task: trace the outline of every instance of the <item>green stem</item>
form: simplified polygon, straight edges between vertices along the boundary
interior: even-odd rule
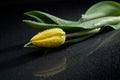
[[[87,31],[89,30],[79,32],[71,33],[67,34],[66,37],[67,39],[70,38],[83,36],[90,34],[96,33],[100,31],[100,28],[96,28],[98,29],[94,29]]]
[[[83,36],[78,38],[72,39],[66,41],[65,44],[74,43],[76,43],[83,40],[87,39],[95,34],[89,34],[91,35]]]
[[[83,32],[79,32],[67,34],[66,38],[72,38],[67,40],[66,40],[65,44],[71,43],[75,43],[86,39],[89,38],[97,33],[101,30],[99,27],[98,29],[94,29],[89,31]],[[77,37],[78,38],[73,38],[73,37]]]

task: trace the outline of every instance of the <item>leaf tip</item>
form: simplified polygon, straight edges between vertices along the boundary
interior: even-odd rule
[[[30,42],[29,42],[25,44],[24,47],[25,48],[35,48],[37,47]]]

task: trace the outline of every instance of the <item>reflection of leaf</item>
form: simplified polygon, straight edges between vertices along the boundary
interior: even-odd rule
[[[84,15],[82,15],[83,22],[84,21],[89,20],[102,17],[113,16],[119,16],[120,14],[120,4],[116,2],[110,1],[104,1],[97,3],[92,6],[88,9]]]

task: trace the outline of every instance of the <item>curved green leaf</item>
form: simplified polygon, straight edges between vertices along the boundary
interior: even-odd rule
[[[104,17],[91,20],[87,21],[84,22],[79,25],[79,28],[81,26],[83,28],[87,29],[96,28],[103,27],[109,25],[114,25],[120,23],[120,16],[116,17]],[[116,29],[115,27],[111,26],[109,27],[113,27],[111,28]],[[119,27],[118,26],[118,28],[119,28]]]
[[[83,22],[84,21],[85,21],[97,18],[111,16],[119,16],[120,14],[120,4],[116,2],[112,1],[104,1],[97,3],[92,6],[88,9],[84,15],[82,15]]]
[[[87,29],[91,29],[103,27],[107,25],[113,25],[120,23],[120,16],[116,17],[105,17],[92,20],[84,22],[80,24],[76,24],[64,25],[66,24],[62,25],[50,24],[41,23],[29,20],[24,20],[22,21],[29,25],[37,29],[42,30],[46,29],[59,27],[60,28],[64,30],[65,31],[79,31]],[[115,27],[112,28],[117,29]],[[109,26],[111,27],[113,26]]]
[[[36,19],[40,22],[44,23],[53,24],[60,24],[58,25],[63,24],[75,24],[77,22],[73,21],[65,20],[52,15],[44,12],[38,11],[32,11],[28,12],[24,13],[24,14]]]
[[[34,45],[30,42],[29,42],[25,44],[24,47],[31,48],[36,48],[38,47]]]
[[[112,26],[111,27],[116,30],[120,29],[120,23],[116,24],[111,25],[113,24],[110,25],[106,25],[108,26]]]
[[[34,28],[39,30],[43,30],[51,28],[58,28],[56,27],[63,29],[64,31],[71,32],[72,30],[72,32],[76,31],[80,31],[85,29],[81,27],[78,26],[80,25],[63,25],[49,24],[41,23],[29,20],[24,20],[22,21]]]

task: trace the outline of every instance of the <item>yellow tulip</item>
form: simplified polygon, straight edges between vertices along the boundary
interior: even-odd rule
[[[53,28],[51,29],[45,30],[41,32],[40,32],[31,38],[31,40],[30,40],[33,45],[40,47],[52,47],[50,48],[55,47],[57,47],[65,43],[66,36],[64,31],[62,29],[58,28]]]

